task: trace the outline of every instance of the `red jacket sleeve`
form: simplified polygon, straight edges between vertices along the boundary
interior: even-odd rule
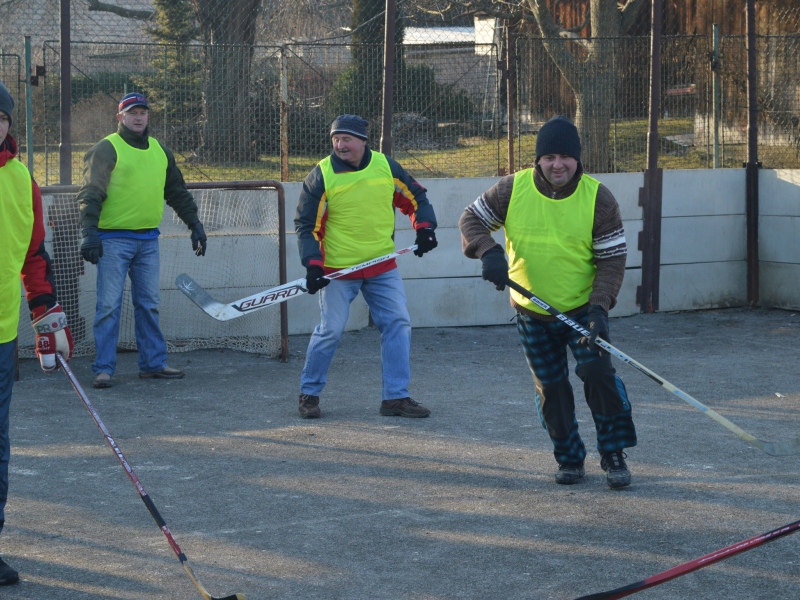
[[[34,218],[33,230],[30,243],[21,274],[29,309],[33,312],[35,308],[42,306],[50,308],[56,301],[55,285],[50,257],[44,247],[45,233],[41,192],[36,182],[32,180],[32,198]]]

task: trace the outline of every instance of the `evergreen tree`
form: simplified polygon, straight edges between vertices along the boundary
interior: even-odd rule
[[[136,78],[136,82],[146,94],[155,118],[152,122],[157,137],[165,137],[164,142],[178,150],[193,150],[199,142],[199,124],[203,111],[202,88],[202,65],[197,49],[191,46],[201,34],[196,22],[194,8],[191,0],[153,0],[155,12],[155,24],[148,28],[148,32],[164,46],[157,49],[151,64],[155,68],[156,74]]]
[[[353,111],[368,119],[380,115],[382,111],[383,70],[385,26],[385,0],[353,0],[352,38],[353,70],[351,83],[356,85],[352,93]],[[395,87],[404,66],[402,46],[404,34],[403,20],[398,6],[395,19]]]

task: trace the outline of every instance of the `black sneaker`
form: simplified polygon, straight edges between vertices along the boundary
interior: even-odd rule
[[[413,418],[424,418],[429,416],[432,411],[408,397],[404,398],[389,400],[383,400],[379,412],[382,416],[399,416]]]
[[[18,572],[5,563],[1,558],[0,561],[0,586],[10,585],[15,584],[19,581],[19,577]]]
[[[610,488],[616,489],[628,486],[631,481],[631,474],[627,467],[625,460],[628,456],[622,451],[613,451],[602,454],[600,467],[607,473],[607,482]]]
[[[559,468],[555,475],[555,480],[557,484],[566,485],[570,485],[578,483],[585,475],[584,465],[559,465]]]

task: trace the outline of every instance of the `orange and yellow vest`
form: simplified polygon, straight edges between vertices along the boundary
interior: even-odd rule
[[[395,251],[392,235],[396,224],[393,204],[395,185],[390,165],[384,154],[372,150],[369,164],[363,170],[338,173],[333,172],[330,156],[319,162],[324,181],[327,204],[327,215],[324,238],[324,267],[336,269],[346,268]]]

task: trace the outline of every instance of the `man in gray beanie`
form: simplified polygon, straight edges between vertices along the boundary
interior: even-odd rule
[[[379,411],[383,416],[428,417],[430,410],[411,399],[409,393],[411,328],[403,283],[394,260],[386,261],[333,280],[326,278],[327,274],[394,252],[395,207],[409,217],[416,232],[416,255],[420,257],[437,246],[435,234],[436,216],[423,188],[392,158],[368,148],[368,122],[356,115],[344,114],[334,120],[329,131],[334,152],[319,163],[305,179],[295,215],[295,224],[301,261],[306,270],[306,285],[310,295],[320,291],[321,320],[310,339],[300,385],[299,412],[302,418],[320,418],[319,396],[325,385],[327,373],[348,319],[350,305],[360,291],[369,307],[372,317],[381,334],[382,400]]]
[[[610,356],[595,344],[598,337],[609,342],[608,311],[615,306],[624,275],[627,250],[619,207],[612,193],[597,180],[585,174],[581,162],[581,141],[575,124],[560,115],[543,124],[537,136],[535,166],[501,179],[466,209],[459,221],[464,255],[482,260],[482,276],[502,291],[510,278],[589,330],[590,336],[584,337],[512,289],[511,303],[516,312],[517,329],[535,384],[535,404],[541,420],[553,443],[555,459],[559,466],[554,478],[558,484],[576,484],[583,478],[586,449],[578,431],[572,385],[568,381],[567,345],[571,349],[597,431],[597,448],[609,487],[613,489],[629,486],[631,478],[623,450],[638,444],[626,389],[611,363]],[[490,235],[504,227],[506,251]]]

